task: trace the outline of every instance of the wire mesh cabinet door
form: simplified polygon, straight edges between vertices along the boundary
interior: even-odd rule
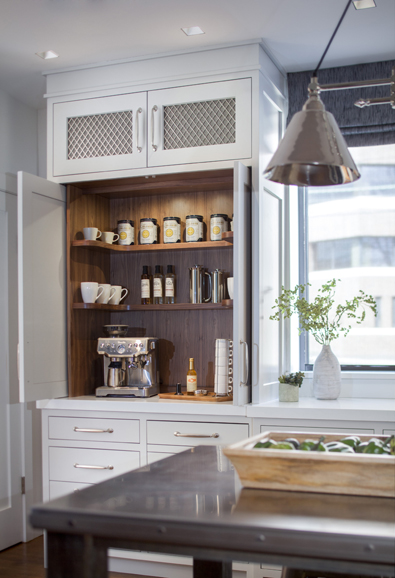
[[[251,78],[228,81],[216,82],[152,91],[148,92],[148,167],[241,159],[251,158]]]
[[[77,175],[146,167],[146,152],[147,148],[146,129],[146,110],[147,92],[140,92],[115,96],[92,98],[68,102],[54,103],[53,108],[53,176],[58,178],[69,175]]]

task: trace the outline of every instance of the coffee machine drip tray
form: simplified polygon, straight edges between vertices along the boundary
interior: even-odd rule
[[[147,398],[159,394],[159,389],[158,385],[152,385],[147,387],[129,386],[121,386],[115,387],[103,386],[96,388],[96,397],[126,397]]]

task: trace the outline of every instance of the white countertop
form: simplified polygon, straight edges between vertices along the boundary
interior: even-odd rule
[[[229,402],[216,403],[212,402],[167,400],[155,396],[147,399],[135,398],[98,398],[94,396],[83,396],[72,398],[63,398],[37,401],[37,408],[42,409],[92,411],[124,411],[140,413],[155,413],[162,414],[240,416],[238,417],[284,419],[320,419],[331,420],[371,421],[392,422],[395,430],[395,399],[341,398],[334,400],[319,400],[308,397],[301,397],[298,402],[280,402],[276,400],[258,404],[250,404],[243,406],[236,406]]]
[[[124,411],[140,413],[151,413],[193,415],[203,415],[239,416],[246,417],[246,410],[245,406],[236,406],[231,402],[210,402],[183,400],[183,401],[163,399],[158,396],[143,399],[139,398],[100,398],[93,396],[82,396],[73,398],[62,398],[37,401],[36,407],[40,409],[47,409],[99,411]]]
[[[363,420],[374,421],[378,420],[380,421],[393,422],[395,430],[395,399],[343,398],[339,398],[336,400],[320,400],[310,397],[301,397],[298,402],[280,402],[276,400],[258,404],[251,404],[246,406],[247,412],[247,417],[284,419],[321,419],[330,420],[345,419],[356,421]]]

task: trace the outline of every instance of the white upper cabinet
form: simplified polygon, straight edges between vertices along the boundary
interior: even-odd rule
[[[52,153],[49,157],[48,177],[60,182],[113,177],[137,174],[135,169],[142,169],[218,161],[232,161],[236,159],[249,159],[251,155],[251,77],[234,80],[205,83],[171,88],[61,102],[54,102],[50,110],[49,145]]]
[[[137,93],[57,103],[53,105],[53,176],[58,177],[91,173],[94,175],[106,171],[116,171],[124,169],[133,169],[145,167],[146,163],[147,140],[146,135],[146,109],[147,93],[142,91]]]
[[[215,82],[148,92],[148,133],[149,137],[148,154],[148,166],[178,165],[201,162],[251,158],[251,78],[229,81]]]

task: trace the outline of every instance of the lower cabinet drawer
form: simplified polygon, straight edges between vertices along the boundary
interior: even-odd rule
[[[93,484],[80,483],[62,482],[58,482],[52,481],[49,485],[49,499],[51,500],[59,498],[65,495],[77,492],[83,489],[91,486]]]
[[[125,419],[95,418],[88,418],[84,417],[80,418],[68,417],[50,416],[48,424],[49,430],[49,439],[85,441],[111,442],[122,443],[139,443],[139,420]]]
[[[140,463],[140,456],[139,452],[127,451],[93,449],[49,447],[49,467],[50,481],[80,482],[92,484],[103,481],[139,467]]]
[[[166,445],[192,446],[201,445],[226,445],[240,441],[249,436],[249,428],[248,424],[193,422],[161,421],[147,421],[147,444]]]

